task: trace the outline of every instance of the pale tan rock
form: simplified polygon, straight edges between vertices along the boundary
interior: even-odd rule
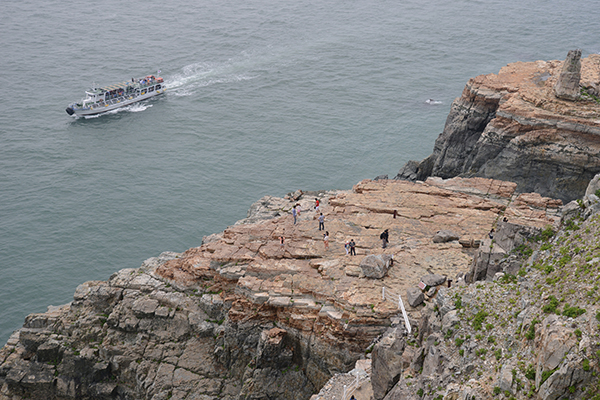
[[[156,268],[156,275],[182,287],[197,287],[205,277],[212,279],[210,291],[229,290],[235,300],[228,316],[236,322],[262,315],[249,312],[252,307],[274,307],[281,310],[277,318],[289,318],[289,323],[301,330],[324,329],[332,333],[331,340],[354,325],[389,318],[398,312],[397,301],[382,298],[382,285],[392,293],[405,295],[407,289],[416,286],[422,276],[433,274],[454,278],[457,274],[467,272],[476,248],[466,248],[457,242],[432,243],[431,239],[438,230],[449,229],[458,235],[478,241],[486,236],[493,224],[502,216],[507,216],[511,222],[540,227],[556,224],[559,220],[556,201],[533,194],[516,195],[514,183],[482,178],[429,178],[427,182],[415,183],[393,180],[361,181],[350,191],[330,192],[322,202],[320,211],[325,215],[325,225],[330,234],[329,248],[325,249],[314,211],[307,203],[296,225],[285,215],[252,223],[237,224],[226,229],[220,239],[189,250]],[[365,255],[383,255],[394,256],[394,263],[381,280],[365,279],[359,264]],[[356,242],[357,256],[346,255],[344,243],[352,238]],[[388,248],[382,249],[378,234],[388,228],[390,242]],[[293,201],[271,199],[281,209],[293,206]],[[356,340],[366,346],[371,338],[357,335]],[[280,245],[279,236],[285,236],[284,246]],[[327,323],[321,326],[316,323],[324,318]],[[324,310],[318,303],[331,305]]]
[[[564,356],[575,346],[577,342],[576,338],[573,334],[573,330],[562,323],[556,315],[550,315],[543,320],[540,326],[540,333],[536,338],[535,346],[538,351],[538,356],[536,362],[536,387],[540,388],[542,372],[556,368],[562,361]]]

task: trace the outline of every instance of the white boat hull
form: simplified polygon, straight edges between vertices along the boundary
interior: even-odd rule
[[[79,108],[74,106],[67,107],[67,112],[70,116],[74,114],[79,117],[96,115],[107,112],[133,104],[156,96],[163,93],[167,89],[163,88],[162,89],[144,94],[129,96],[130,97],[125,96],[104,102],[103,104],[95,104],[89,107],[83,107]]]

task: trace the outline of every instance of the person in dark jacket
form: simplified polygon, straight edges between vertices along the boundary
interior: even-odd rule
[[[381,233],[380,238],[382,241],[382,248],[386,249],[388,242],[389,244],[389,237],[388,228]]]

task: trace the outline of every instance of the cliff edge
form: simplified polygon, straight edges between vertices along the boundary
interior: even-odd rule
[[[411,324],[418,327],[424,299],[433,299],[438,286],[467,274],[476,250],[475,245],[501,217],[539,231],[546,225],[558,225],[561,202],[534,194],[516,194],[514,183],[478,178],[445,180],[433,178],[421,183],[387,180],[360,182],[350,191],[303,194],[299,191],[285,199],[266,197],[252,206],[248,219],[204,239],[204,244],[180,254],[167,252],[148,260],[139,268],[122,269],[105,281],[86,282],[78,287],[71,304],[50,308],[47,313],[31,315],[0,351],[0,400],[35,399],[306,399],[321,389],[332,376],[351,370],[359,359],[368,357],[371,346],[399,315],[397,293],[405,298]],[[432,286],[418,300],[403,296],[423,281]],[[347,255],[344,246],[349,239],[355,242],[356,255]],[[387,228],[390,241],[384,249],[379,235]],[[302,208],[295,224],[291,211],[297,203]],[[325,230],[318,230],[322,212]],[[318,211],[314,208],[316,196],[321,201]],[[325,232],[330,236],[327,246],[322,237]]]
[[[535,192],[567,202],[583,196],[588,183],[600,170],[600,71],[600,55],[594,54],[580,60],[580,52],[571,52],[565,61],[517,62],[502,68],[498,74],[482,75],[469,80],[461,96],[453,102],[443,131],[437,139],[432,154],[421,162],[409,161],[399,172],[395,179],[423,180],[431,176],[446,178],[458,176],[469,177],[475,176],[505,180],[517,183],[517,190],[521,192]]]

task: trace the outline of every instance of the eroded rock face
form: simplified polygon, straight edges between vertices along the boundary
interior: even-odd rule
[[[576,102],[555,97],[554,88],[565,65],[567,70],[577,69],[577,54],[563,62],[555,61],[518,62],[502,68],[498,74],[481,75],[468,81],[461,97],[454,100],[443,131],[437,139],[432,154],[416,166],[414,161],[409,162],[395,178],[424,180],[431,176],[446,178],[458,176],[478,176],[516,182],[518,192],[534,192],[566,202],[582,196],[590,179],[600,171],[600,158],[596,157],[600,150],[600,105],[590,97],[583,98]],[[600,55],[595,54],[581,60],[580,79],[575,86],[575,72],[565,72],[573,75],[572,92],[578,91],[580,86],[595,93],[600,79]]]
[[[380,341],[373,349],[373,363],[372,361],[373,377],[372,382],[374,399],[378,400],[382,399],[400,379],[403,369],[403,355],[405,348],[406,332],[401,329],[396,328],[392,328],[385,333]]]
[[[497,225],[497,231],[493,234],[493,239],[487,238],[484,240],[476,253],[470,270],[466,277],[466,281],[470,283],[481,280],[493,280],[497,273],[504,273],[512,275],[516,275],[521,265],[521,262],[514,262],[510,255],[513,250],[520,246],[524,246],[530,241],[534,240],[543,230],[539,227],[522,225],[506,221],[499,221]]]
[[[563,357],[576,345],[576,339],[573,333],[573,329],[568,328],[559,320],[557,316],[553,315],[546,318],[542,321],[539,334],[536,345],[541,350],[536,363],[537,368],[536,375],[536,387],[540,387],[543,372],[555,369],[563,361]]]

